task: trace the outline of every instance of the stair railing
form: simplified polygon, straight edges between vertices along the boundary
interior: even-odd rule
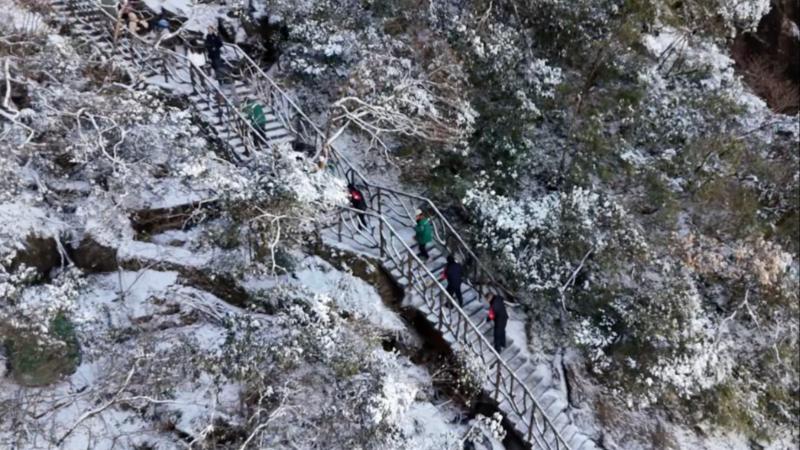
[[[241,112],[236,103],[224,93],[220,83],[210,78],[201,68],[196,66],[187,56],[163,47],[157,47],[132,32],[126,27],[121,27],[116,44],[113,39],[117,18],[109,12],[106,6],[92,0],[66,0],[78,21],[90,26],[95,25],[85,20],[78,13],[84,11],[99,14],[107,19],[107,25],[103,39],[115,46],[115,53],[131,55],[127,63],[134,67],[140,74],[149,70],[164,77],[164,82],[169,82],[171,76],[174,81],[190,82],[195,91],[207,97],[209,104],[216,106],[216,111],[221,123],[225,123],[232,132],[240,138],[246,153],[252,155],[269,148],[269,143]],[[241,158],[234,150],[229,138],[220,138],[232,159],[241,162]],[[226,121],[222,122],[222,117],[227,117]]]
[[[495,401],[507,403],[527,428],[527,440],[542,448],[561,450],[569,447],[528,388],[497,352],[466,314],[395,229],[382,212],[392,209],[402,218],[412,219],[412,211],[417,207],[411,202],[421,203],[434,213],[435,236],[438,243],[449,248],[455,243],[463,253],[472,257],[475,263],[474,283],[484,274],[493,284],[498,285],[492,276],[441,213],[429,199],[371,183],[331,144],[332,169],[343,177],[357,177],[369,192],[371,205],[378,213],[360,211],[345,207],[338,208],[336,225],[340,241],[343,231],[353,240],[371,248],[378,248],[382,256],[387,258],[399,268],[404,268],[409,283],[431,311],[437,311],[437,329],[451,333],[462,346],[463,350],[486,366],[494,363],[495,375],[492,385]],[[142,63],[151,60],[146,57],[153,49],[159,53],[162,71],[166,81],[177,73],[173,68],[181,63],[186,65],[193,80],[197,77],[206,92],[215,94],[225,106],[219,111],[220,117],[232,118],[237,125],[233,129],[244,139],[249,138],[243,130],[255,131],[229,98],[199,69],[193,72],[193,63],[183,56],[170,50],[153,47],[127,30],[122,31],[127,38],[119,41],[133,55],[143,55]],[[268,75],[238,46],[228,44],[247,65],[250,73],[263,80],[274,112],[290,129],[304,137],[314,138],[313,142],[325,144],[326,135]],[[379,239],[358,228],[358,215],[369,216],[379,224]],[[94,6],[115,23],[116,19],[101,5]],[[454,314],[446,313],[443,307],[446,301]],[[300,128],[293,126],[294,116],[299,118]],[[70,4],[85,3],[70,0]]]
[[[364,187],[369,208],[379,213],[393,211],[406,222],[395,221],[402,227],[415,224],[414,211],[418,208],[426,209],[431,215],[435,241],[449,251],[457,253],[463,261],[469,262],[470,277],[479,287],[481,294],[491,292],[513,298],[517,295],[498,281],[492,271],[487,268],[433,202],[428,198],[384,186],[371,182],[353,165],[345,158],[334,143],[329,143],[329,168],[340,177],[354,182]],[[327,135],[291,98],[247,53],[236,44],[226,44],[244,64],[248,79],[256,81],[258,85],[264,86],[270,98],[269,104],[287,128],[318,148],[326,144]]]
[[[432,213],[431,219],[435,241],[449,251],[457,253],[467,264],[470,279],[479,287],[481,294],[492,292],[514,298],[515,293],[503,285],[485,265],[430,199],[370,182],[361,172],[344,157],[335,144],[331,143],[329,147],[329,159],[328,168],[338,176],[355,182],[364,188],[369,207],[377,212],[392,211],[407,222],[395,221],[400,225],[413,225],[415,220],[413,212],[421,207]],[[236,44],[224,44],[241,63],[230,68],[241,79],[255,84],[260,97],[287,129],[318,148],[326,145],[327,136],[282,88],[243,50]],[[159,46],[156,50],[162,57],[161,65],[165,77],[168,81],[167,68],[182,64],[188,67],[191,80],[198,79],[211,100],[216,97],[219,117],[226,116],[233,121],[229,124],[249,152],[269,145],[264,138],[241,113],[236,106],[207,75],[184,56]],[[130,33],[127,28],[123,32],[130,38],[124,41],[139,55],[149,54],[133,47],[143,47],[152,51],[154,47],[137,36]],[[102,5],[92,2],[113,24],[117,20]],[[233,149],[229,149],[233,157],[239,159]]]
[[[501,356],[457,302],[447,291],[438,279],[405,241],[386,217],[378,213],[358,210],[348,207],[342,207],[337,210],[335,224],[338,241],[351,240],[348,244],[358,252],[359,246],[379,251],[382,258],[388,259],[402,273],[402,277],[429,309],[437,314],[435,325],[443,336],[450,333],[460,345],[460,349],[485,367],[490,367],[495,373],[488,373],[492,396],[498,404],[507,403],[513,412],[524,424],[527,440],[540,448],[558,450],[570,448],[525,383]],[[378,238],[373,234],[372,227],[377,228]],[[362,224],[362,217],[367,226]]]
[[[335,225],[340,239],[343,231],[370,248],[378,249],[382,257],[388,258],[398,267],[406,267],[409,282],[431,310],[438,312],[438,328],[450,332],[483,363],[487,363],[483,350],[489,348],[498,364],[494,383],[495,400],[507,401],[513,410],[524,422],[527,429],[527,440],[547,449],[570,449],[565,441],[527,387],[487,341],[471,321],[395,230],[390,221],[400,226],[407,226],[414,223],[414,210],[421,205],[433,213],[434,237],[439,244],[451,250],[455,248],[462,256],[471,258],[471,281],[482,299],[489,292],[497,294],[512,292],[498,283],[492,274],[483,264],[430,199],[372,183],[340,153],[334,144],[330,142],[330,169],[343,178],[359,182],[366,189],[371,211],[363,212],[346,207],[341,208],[336,212],[337,220]],[[260,80],[271,100],[268,104],[287,127],[302,138],[319,145],[326,145],[326,135],[278,85],[237,45],[228,44],[246,65],[250,79]],[[359,228],[358,215],[376,218],[380,227],[378,240]],[[442,307],[445,300],[458,311],[455,323]],[[521,398],[515,398],[514,387],[523,392]],[[424,269],[422,277],[415,271],[415,267]],[[480,336],[473,342],[467,339],[472,335]]]

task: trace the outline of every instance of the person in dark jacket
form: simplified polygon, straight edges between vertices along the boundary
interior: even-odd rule
[[[463,307],[463,299],[461,290],[462,276],[462,266],[456,262],[453,255],[447,255],[447,263],[439,279],[443,279],[447,281],[447,285],[446,289],[449,294],[458,301],[459,306]]]
[[[367,204],[362,192],[356,188],[353,183],[348,183],[348,189],[350,197],[351,206],[355,209],[362,211],[367,211]],[[367,222],[366,215],[362,213],[358,214],[359,225],[359,229],[366,228]]]
[[[205,47],[209,60],[217,78],[220,79],[222,75],[222,64],[221,51],[223,44],[222,40],[213,25],[208,27],[208,32],[205,39]]]
[[[299,140],[295,140],[291,142],[292,150],[296,152],[303,153],[310,157],[314,156],[316,153],[316,149],[314,145],[308,144]]]
[[[494,322],[494,345],[495,349],[499,354],[506,346],[505,333],[508,317],[503,298],[489,292],[487,298],[490,304],[489,315],[488,319]]]

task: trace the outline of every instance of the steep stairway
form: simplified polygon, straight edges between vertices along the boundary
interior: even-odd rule
[[[339,211],[335,224],[323,230],[323,240],[330,246],[376,259],[406,293],[406,302],[420,311],[454,349],[472,358],[478,366],[485,368],[483,388],[497,403],[510,425],[536,449],[596,449],[596,444],[573,421],[566,396],[553,376],[550,365],[532,362],[521,347],[527,344],[507,339],[508,346],[498,355],[492,347],[492,323],[487,321],[488,307],[486,296],[489,292],[501,293],[501,289],[493,285],[474,264],[464,269],[474,275],[462,284],[463,305],[459,308],[456,301],[447,294],[438,277],[444,267],[448,250],[459,247],[443,245],[446,224],[439,222],[435,232],[437,242],[428,252],[430,256],[425,262],[418,258],[412,228],[414,223],[412,217],[398,213],[406,208],[393,209],[380,215],[367,211],[367,227],[359,226],[358,212],[347,207]],[[370,197],[370,210],[377,210],[378,197]],[[386,201],[387,195],[381,188],[381,201]],[[439,217],[434,214],[431,218],[436,225]]]
[[[488,293],[509,294],[429,199],[370,182],[337,149],[334,142],[327,147],[328,169],[340,177],[354,182],[363,191],[368,202],[368,227],[359,229],[356,211],[346,207],[337,210],[322,233],[324,242],[346,251],[365,254],[378,260],[405,291],[408,302],[420,310],[454,349],[467,355],[485,370],[483,388],[495,400],[511,426],[535,449],[559,449],[590,450],[598,447],[573,421],[565,395],[554,380],[549,366],[528,360],[524,342],[512,342],[499,355],[491,346],[491,324],[485,321]],[[151,41],[122,31],[115,44],[113,37],[115,18],[112,12],[91,0],[51,0],[54,11],[72,36],[94,49],[105,59],[120,59],[137,86],[156,86],[187,97],[195,116],[218,142],[231,160],[244,165],[253,158],[268,157],[277,144],[298,140],[321,149],[327,137],[283,90],[245,53],[235,45],[226,45],[227,62],[226,75],[222,80],[213,79],[190,56],[196,46],[179,38],[172,49],[155,47]],[[464,305],[460,308],[437,279],[449,251],[465,265]],[[434,246],[427,261],[419,260],[413,237],[413,211],[421,207],[431,219],[434,227]],[[252,128],[242,108],[254,100],[264,106],[268,122],[262,133]]]
[[[264,155],[281,143],[294,141],[294,136],[284,125],[270,104],[263,101],[254,87],[239,75],[240,60],[226,60],[226,76],[219,80],[213,78],[189,56],[192,46],[186,41],[173,42],[174,50],[162,47],[153,47],[157,37],[152,33],[141,37],[132,35],[123,27],[115,43],[114,30],[116,19],[108,9],[91,0],[53,0],[51,4],[55,15],[73,37],[95,50],[106,60],[119,59],[138,86],[151,85],[177,93],[186,93],[194,114],[224,149],[227,158],[239,162],[246,161],[256,155]],[[263,106],[267,122],[262,134],[254,129],[243,111],[250,102],[259,102]]]

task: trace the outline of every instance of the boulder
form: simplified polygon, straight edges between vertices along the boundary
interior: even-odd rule
[[[98,243],[91,235],[86,234],[76,248],[70,250],[70,256],[77,267],[81,268],[85,271],[94,273],[101,272],[108,272],[117,270],[117,249]]]
[[[54,237],[41,237],[34,235],[29,235],[25,240],[23,249],[17,251],[11,263],[11,271],[16,270],[19,266],[24,265],[30,267],[34,267],[41,276],[46,277],[54,267],[59,266],[62,262],[61,256],[58,250],[58,246]]]
[[[147,209],[138,210],[132,213],[130,218],[132,227],[138,236],[147,236],[157,234],[168,230],[183,229],[192,226],[209,218],[215,217],[219,214],[216,208],[218,202],[212,201],[206,202],[195,202],[163,208]]]

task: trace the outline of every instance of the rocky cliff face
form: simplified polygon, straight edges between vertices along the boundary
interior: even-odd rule
[[[733,44],[732,53],[747,82],[757,94],[763,98],[776,113],[795,114],[800,110],[800,0],[775,0],[770,11],[761,21],[756,31],[740,34]]]

